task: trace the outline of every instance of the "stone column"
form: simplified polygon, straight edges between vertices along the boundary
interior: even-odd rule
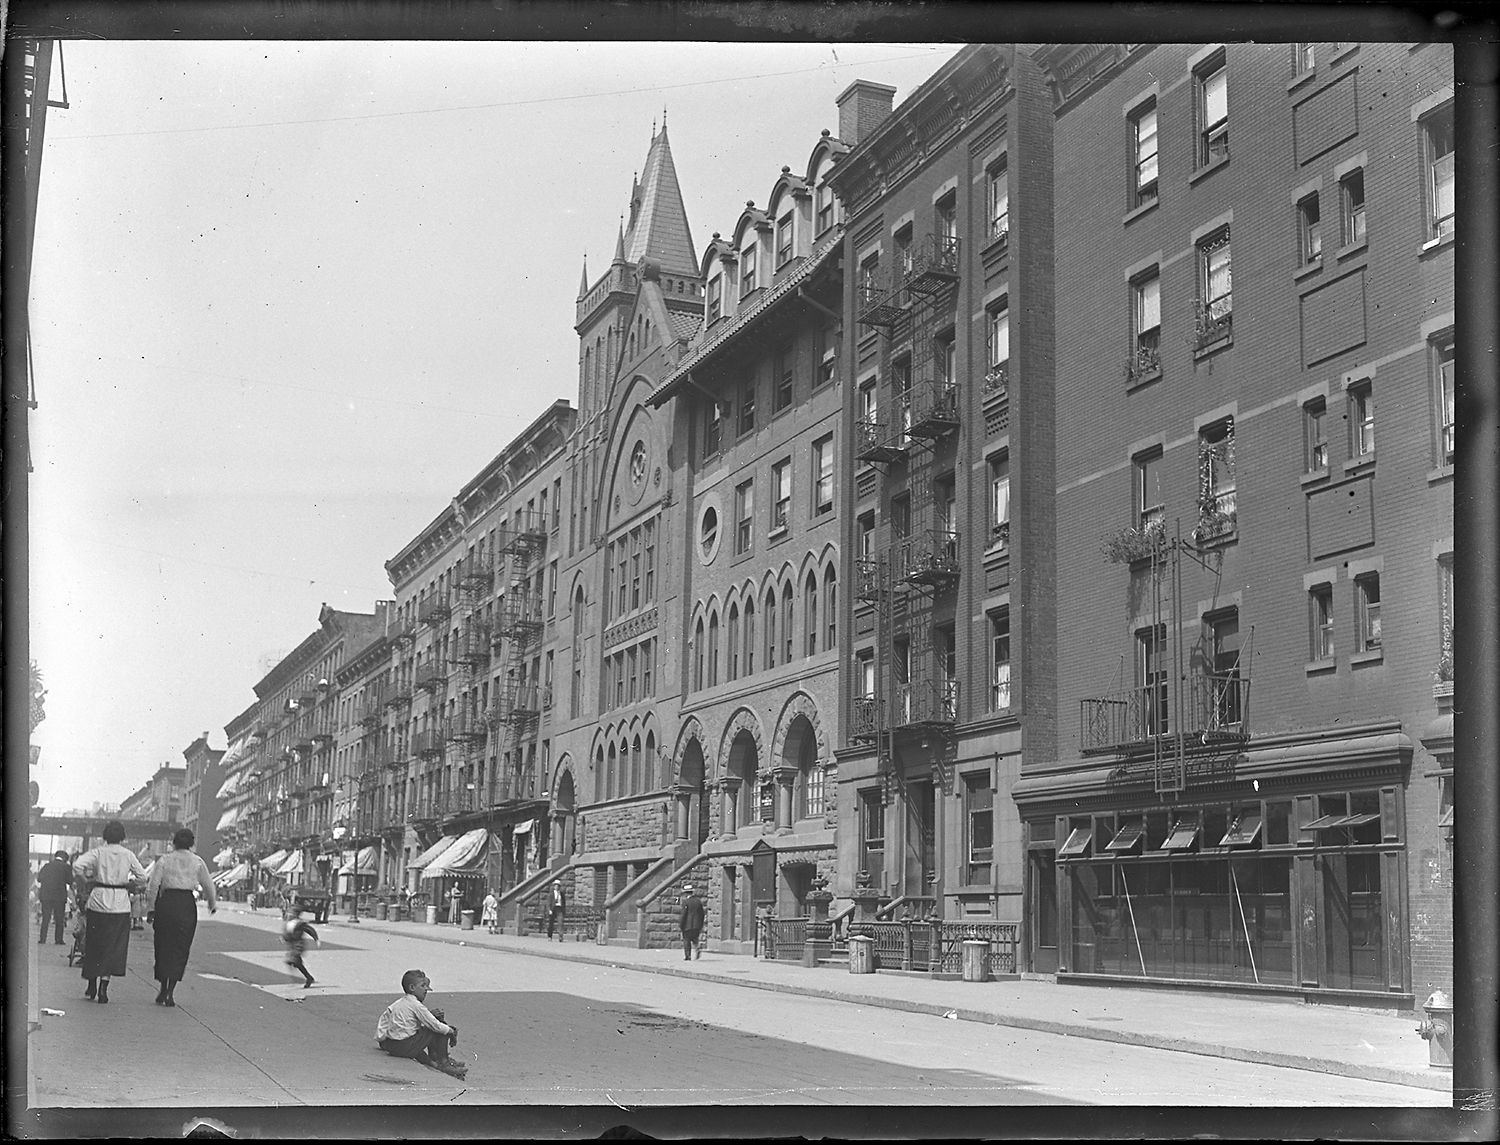
[[[676,784],[671,789],[675,802],[675,822],[674,837],[677,842],[685,842],[690,838],[692,788],[684,784]]]
[[[739,801],[741,797],[743,782],[739,776],[727,776],[721,782],[721,788],[723,792],[721,828],[721,837],[731,838],[736,837],[739,814]]]
[[[776,787],[776,830],[779,835],[791,833],[794,813],[793,802],[795,781],[798,773],[797,768],[783,766],[774,769],[773,776]]]

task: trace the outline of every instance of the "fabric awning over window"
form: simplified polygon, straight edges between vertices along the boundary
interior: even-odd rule
[[[356,856],[341,865],[338,872],[341,875],[351,875],[355,873],[355,866],[357,862],[359,874],[375,874],[377,869],[377,847],[372,844],[361,849]]]
[[[234,860],[233,849],[226,847],[214,856],[214,864],[222,868]]]
[[[1087,827],[1074,828],[1063,846],[1058,852],[1058,857],[1065,858],[1082,856],[1089,848],[1092,837],[1091,829]]]
[[[421,870],[425,868],[448,848],[454,844],[459,837],[445,835],[407,865],[407,870]]]
[[[261,860],[260,859],[259,864],[261,868],[270,871],[274,870],[287,860],[288,852],[284,849],[279,849]]]
[[[532,829],[535,821],[534,819],[529,819],[513,827],[513,835],[520,835],[529,833]]]
[[[283,864],[273,872],[278,877],[304,872],[304,860],[303,853],[300,849],[291,852]]]
[[[1360,826],[1378,819],[1379,815],[1375,813],[1362,813],[1358,814],[1334,814],[1324,815],[1304,825],[1303,830],[1322,830]]]
[[[462,835],[435,860],[422,871],[422,878],[432,878],[455,875],[479,874],[486,856],[491,834],[487,828],[477,828]]]
[[[216,830],[223,830],[234,825],[238,821],[241,811],[240,807],[232,807],[224,811],[219,820],[217,826]]]

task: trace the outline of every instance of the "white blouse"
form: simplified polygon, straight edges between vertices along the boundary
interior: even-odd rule
[[[121,844],[104,844],[81,855],[74,863],[74,874],[88,883],[95,884],[88,897],[85,909],[103,913],[130,914],[130,895],[126,884],[132,881],[144,883],[147,875],[135,854]]]
[[[211,909],[216,907],[216,894],[208,868],[203,858],[191,850],[174,850],[158,859],[151,873],[145,897],[148,909],[152,909],[161,890],[190,890],[201,887],[205,900]]]

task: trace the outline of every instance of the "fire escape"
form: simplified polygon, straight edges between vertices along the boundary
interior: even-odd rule
[[[856,601],[875,610],[874,695],[856,696],[851,717],[851,741],[875,744],[885,801],[891,803],[898,789],[907,803],[906,776],[896,761],[896,734],[903,730],[922,735],[948,736],[958,720],[958,682],[951,670],[951,651],[934,647],[933,609],[938,600],[953,593],[960,577],[960,549],[951,494],[939,498],[937,449],[960,429],[960,405],[952,342],[936,336],[951,317],[959,271],[959,239],[953,235],[930,235],[924,251],[911,253],[897,270],[891,290],[882,292],[875,283],[861,287],[860,324],[885,329],[892,343],[890,418],[866,415],[858,423],[856,459],[883,467],[888,477],[896,464],[906,468],[909,510],[890,519],[884,550],[856,561]],[[949,780],[946,770],[934,764],[934,776],[946,787]]]
[[[1083,755],[1114,754],[1119,761],[1116,774],[1123,778],[1149,775],[1157,795],[1174,796],[1186,790],[1192,775],[1208,781],[1231,766],[1249,738],[1249,709],[1254,629],[1246,652],[1209,647],[1185,650],[1181,625],[1169,621],[1183,614],[1182,567],[1186,558],[1216,577],[1220,569],[1182,537],[1180,521],[1169,538],[1160,516],[1137,528],[1129,529],[1114,541],[1110,559],[1132,564],[1132,575],[1148,576],[1153,615],[1152,635],[1141,646],[1138,684],[1130,689],[1080,700],[1080,747]]]
[[[528,677],[528,658],[538,647],[544,624],[540,609],[540,594],[531,587],[532,570],[540,578],[542,565],[539,559],[547,543],[543,520],[533,512],[518,511],[508,529],[502,534],[497,555],[513,557],[509,587],[501,601],[491,642],[505,644],[506,670],[499,684],[500,690],[487,716],[496,733],[496,760],[504,761],[502,749],[507,741],[511,746],[510,767],[492,777],[491,802],[496,804],[531,798],[534,777],[527,773],[523,754],[529,740],[534,745],[539,727],[541,703],[539,681]]]
[[[450,650],[450,663],[456,667],[459,681],[459,703],[448,724],[450,751],[457,750],[459,773],[456,785],[446,796],[443,811],[447,819],[482,810],[482,796],[476,786],[476,775],[483,756],[487,731],[475,692],[476,684],[484,675],[490,661],[490,634],[478,610],[493,583],[494,571],[491,557],[480,550],[467,556],[461,563],[458,576],[459,596],[463,619],[456,642]]]

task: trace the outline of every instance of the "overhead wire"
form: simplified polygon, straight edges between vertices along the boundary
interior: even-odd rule
[[[607,92],[584,93],[436,108],[413,109],[254,123],[212,125],[70,135],[49,134],[49,139],[76,140],[146,136],[361,121],[401,117],[499,109],[588,99],[611,98],[627,95],[783,77],[822,71],[831,66],[853,66],[836,62],[832,65],[825,63],[816,67],[678,83],[653,85]],[[861,66],[919,58],[935,51],[956,50],[948,45],[941,45],[922,52],[859,62]]]

